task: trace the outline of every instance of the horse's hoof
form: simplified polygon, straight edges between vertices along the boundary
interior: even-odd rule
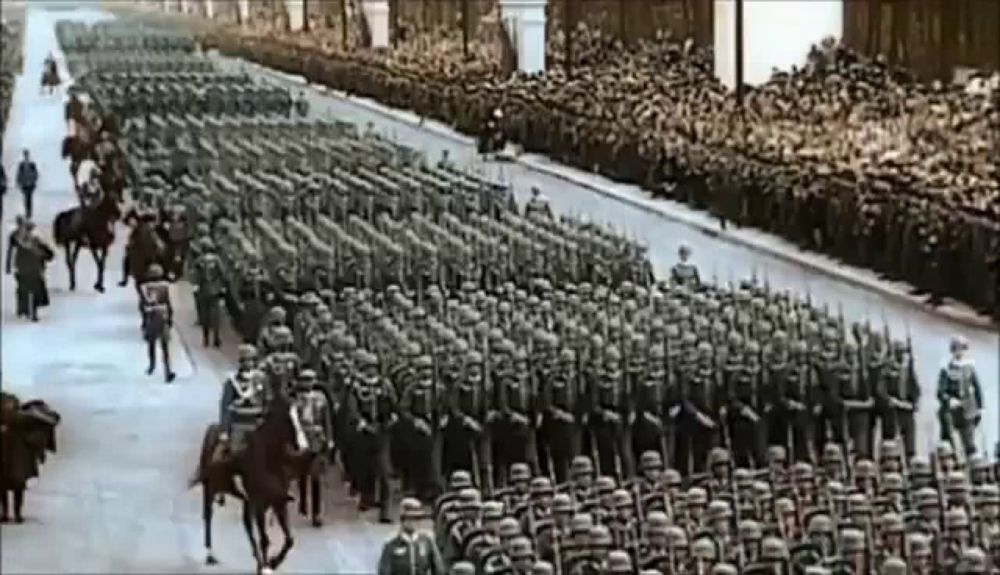
[[[105,291],[103,285],[98,284],[94,286],[94,288],[95,290],[100,293],[104,293]]]
[[[216,565],[219,563],[215,556],[211,554],[208,554],[205,563],[210,566]]]
[[[267,566],[265,566],[260,569],[259,573],[262,575],[270,575],[274,573],[274,571],[271,567]]]

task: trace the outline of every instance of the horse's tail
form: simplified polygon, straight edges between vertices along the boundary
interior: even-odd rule
[[[188,490],[205,481],[205,473],[211,462],[215,448],[219,440],[220,428],[218,424],[211,424],[206,429],[203,439],[200,452],[198,465],[194,473],[188,482]]]
[[[73,222],[73,218],[76,208],[60,212],[55,218],[53,224],[53,237],[57,245],[62,246],[66,246],[70,244],[73,239],[74,234],[72,228]]]

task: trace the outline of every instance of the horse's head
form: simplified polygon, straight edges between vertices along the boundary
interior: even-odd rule
[[[272,447],[286,452],[290,449],[295,452],[302,452],[309,446],[294,408],[283,393],[278,393],[272,400],[269,405],[260,429],[263,435]]]

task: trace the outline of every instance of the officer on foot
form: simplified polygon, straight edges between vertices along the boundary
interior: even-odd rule
[[[689,245],[683,243],[678,250],[680,261],[671,268],[671,278],[674,284],[687,287],[691,289],[697,289],[700,285],[700,278],[697,266],[689,262],[692,251]]]
[[[446,571],[439,552],[432,538],[425,534],[416,532],[416,522],[422,516],[420,501],[413,498],[405,498],[401,503],[400,531],[396,536],[387,542],[383,548],[379,564],[378,575],[444,575]]]
[[[167,383],[172,382],[176,376],[170,366],[169,343],[169,335],[173,320],[173,309],[170,301],[169,284],[163,277],[163,268],[158,264],[153,264],[148,267],[147,280],[141,286],[140,290],[141,303],[144,316],[144,334],[147,344],[149,362],[146,374],[152,374],[156,366],[156,347],[158,343],[162,352],[165,377]]]
[[[951,356],[948,363],[940,370],[938,382],[939,416],[942,441],[951,442],[953,431],[957,430],[966,456],[974,454],[976,450],[974,435],[976,427],[980,421],[983,404],[982,392],[975,367],[970,358],[966,355],[969,347],[968,340],[960,336],[953,339],[950,346]]]

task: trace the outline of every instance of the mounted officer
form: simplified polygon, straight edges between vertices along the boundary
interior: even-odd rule
[[[175,373],[171,370],[169,348],[170,331],[173,321],[173,310],[170,299],[169,284],[165,279],[162,267],[158,264],[151,264],[147,271],[147,280],[140,285],[140,298],[144,321],[143,324],[149,362],[146,374],[152,374],[156,366],[156,348],[158,343],[162,353],[165,377],[165,381],[170,384],[175,378]]]
[[[950,347],[951,357],[948,363],[940,370],[938,381],[939,417],[942,441],[953,442],[953,433],[957,431],[964,450],[967,455],[975,454],[976,449],[974,432],[980,421],[983,402],[981,386],[972,360],[967,357],[968,343],[962,336],[953,339]]]
[[[249,434],[256,428],[263,416],[268,398],[264,377],[257,367],[258,356],[256,348],[249,344],[241,344],[238,350],[239,363],[237,371],[224,382],[220,405],[219,419],[221,431],[220,438],[213,459],[217,461],[231,456],[244,448]]]

